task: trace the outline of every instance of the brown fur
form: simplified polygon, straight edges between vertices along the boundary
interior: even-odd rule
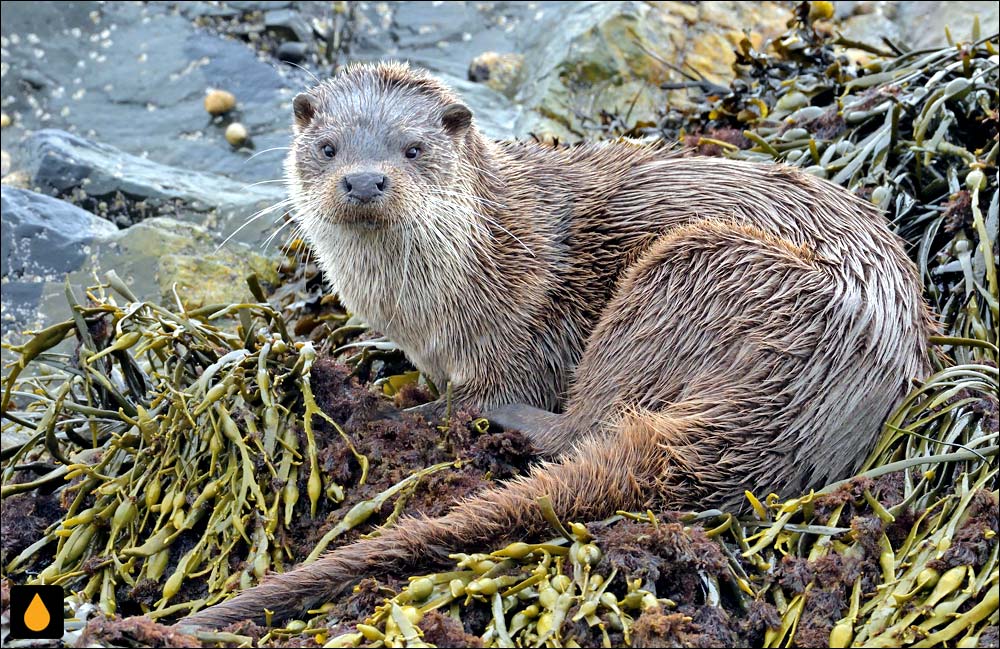
[[[554,461],[541,463],[529,475],[463,502],[441,519],[405,518],[380,536],[332,551],[315,563],[268,579],[262,585],[188,619],[187,623],[217,627],[241,618],[260,619],[266,607],[281,619],[337,593],[359,578],[447,562],[447,554],[547,533],[535,499],[548,494],[563,520],[586,520],[641,507],[738,507],[745,489],[794,493],[850,474],[869,451],[882,421],[905,394],[910,380],[928,372],[926,338],[932,328],[913,266],[875,208],[834,185],[787,167],[715,159],[670,157],[655,147],[622,141],[565,148],[485,140],[473,125],[442,125],[443,109],[459,100],[428,75],[394,64],[352,67],[310,92],[288,163],[290,186],[304,228],[344,303],[400,344],[417,366],[441,385],[451,380],[458,401],[485,409],[518,402],[563,413],[533,440]],[[386,173],[395,189],[375,207],[346,205],[334,188],[339,173],[368,166]],[[400,130],[428,145],[421,165],[411,165],[394,151]],[[325,168],[312,152],[325,137],[338,142],[337,163]]]

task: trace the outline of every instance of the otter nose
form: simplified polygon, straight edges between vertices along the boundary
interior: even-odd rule
[[[377,172],[366,171],[346,175],[343,180],[343,186],[347,196],[363,203],[369,202],[383,195],[388,182],[387,176]]]

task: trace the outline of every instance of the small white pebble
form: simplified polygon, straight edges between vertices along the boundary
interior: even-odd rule
[[[233,122],[225,129],[225,139],[234,147],[238,147],[244,143],[248,137],[248,132],[244,125],[238,122]]]

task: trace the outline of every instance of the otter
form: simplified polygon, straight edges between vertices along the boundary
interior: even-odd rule
[[[298,218],[331,285],[348,308],[396,342],[420,370],[438,385],[452,384],[451,400],[526,433],[544,459],[524,476],[458,503],[443,518],[405,517],[381,535],[332,550],[315,562],[266,579],[261,585],[180,621],[183,626],[220,627],[241,619],[263,620],[265,608],[283,620],[338,594],[361,578],[449,564],[448,554],[545,534],[549,527],[535,500],[547,495],[562,520],[594,520],[624,509],[739,507],[746,489],[796,493],[851,475],[872,447],[884,419],[929,367],[927,340],[934,327],[914,267],[878,209],[839,186],[787,166],[675,155],[652,145],[623,140],[564,147],[486,139],[477,128],[472,113],[449,88],[428,74],[398,63],[354,64],[293,100],[294,141],[286,161],[287,180]]]

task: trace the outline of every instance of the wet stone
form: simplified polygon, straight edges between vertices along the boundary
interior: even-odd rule
[[[79,268],[86,257],[84,249],[95,240],[102,240],[117,233],[117,228],[105,220],[67,202],[38,193],[5,185],[0,188],[2,195],[2,235],[3,251],[0,257],[0,274],[9,279],[40,278],[52,278]]]
[[[4,185],[0,189],[3,217],[0,221],[0,240],[2,247],[0,254],[0,274],[2,286],[2,327],[5,341],[9,332],[34,323],[44,282],[61,282],[65,274],[82,268],[86,263],[91,246],[116,235],[118,230],[113,224],[67,202],[27,190]]]
[[[167,166],[59,130],[42,130],[27,140],[28,164],[33,184],[45,193],[60,197],[71,197],[75,202],[92,201],[85,206],[95,209],[101,201],[109,203],[120,196],[141,205],[138,214],[140,218],[157,215],[155,209],[144,211],[147,207],[163,209],[162,213],[220,227],[220,233],[227,235],[252,214],[266,205],[275,203],[283,197],[281,190],[265,185],[254,187],[219,176]],[[250,229],[243,233],[247,240],[262,240],[265,235],[265,230]],[[232,149],[228,143],[223,143],[227,151]],[[265,221],[258,226],[269,226]]]
[[[289,9],[279,9],[266,12],[264,16],[265,29],[278,39],[284,41],[292,41],[305,42],[311,39],[312,30],[306,20],[296,11]]]
[[[303,42],[289,41],[281,44],[277,51],[277,55],[280,60],[293,63],[300,63],[305,60],[309,49],[309,45]]]

